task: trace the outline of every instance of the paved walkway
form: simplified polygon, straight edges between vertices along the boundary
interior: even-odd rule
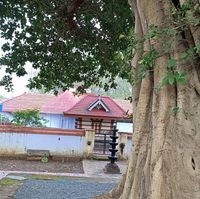
[[[105,167],[109,162],[109,161],[90,160],[89,160],[83,160],[83,168],[86,176],[91,177],[107,178],[110,179],[110,178],[115,179],[120,179],[122,174],[123,174],[124,174],[126,169],[127,163],[127,161],[120,161],[116,162],[120,169],[121,173],[121,174],[105,174],[103,171],[103,170]]]
[[[9,174],[5,171],[0,171],[0,180],[7,176]]]
[[[0,171],[0,180],[8,175],[8,178],[11,173],[20,175],[21,174],[29,174],[57,176],[76,177],[80,178],[67,178],[63,180],[44,180],[28,179],[24,181],[20,181],[21,184],[14,186],[16,185],[10,187],[6,187],[2,190],[4,194],[2,195],[0,189],[0,194],[3,198],[0,197],[0,199],[8,199],[13,198],[14,192],[15,194],[14,199],[89,199],[93,198],[98,195],[102,194],[110,190],[118,182],[122,175],[125,171],[127,163],[125,161],[121,161],[117,162],[121,172],[120,174],[106,174],[103,172],[104,166],[110,162],[106,161],[87,160],[83,160],[83,164],[84,174],[72,173],[60,173],[38,172],[16,171]]]
[[[41,172],[23,171],[6,171],[0,170],[0,180],[5,177],[9,174],[11,173],[14,174],[27,174],[40,175],[44,175],[61,176],[78,177],[82,177],[99,178],[118,179],[120,179],[121,176],[125,171],[127,164],[127,162],[125,161],[121,161],[117,162],[121,172],[121,174],[106,174],[103,172],[104,166],[110,162],[106,161],[90,160],[89,160],[83,160],[83,164],[84,174],[74,173],[59,173],[45,172]]]
[[[14,199],[91,199],[95,197],[111,190],[113,186],[117,183],[105,182],[100,182],[96,181],[93,179],[87,180],[89,179],[85,178],[80,180],[75,179],[55,180],[26,180],[24,184],[20,187],[16,194],[15,193]]]

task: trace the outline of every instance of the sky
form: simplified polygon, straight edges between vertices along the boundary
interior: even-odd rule
[[[29,90],[26,86],[28,83],[28,79],[33,76],[33,74],[31,64],[27,64],[25,67],[26,70],[28,74],[26,76],[20,77],[15,76],[17,75],[12,75],[13,79],[13,91],[11,92],[7,92],[3,86],[0,86],[0,95],[1,95],[7,98],[11,98],[19,95],[25,92],[28,92]],[[0,71],[0,80],[5,74],[5,72],[4,68],[1,68]]]
[[[0,95],[1,95],[7,98],[11,98],[19,95],[25,92],[28,92],[29,90],[26,86],[28,83],[28,79],[34,76],[32,75],[35,74],[34,68],[33,70],[31,64],[32,63],[27,63],[25,67],[26,70],[28,74],[26,76],[20,77],[15,76],[17,75],[12,75],[13,79],[13,91],[11,92],[7,92],[3,86],[0,86]],[[5,74],[5,70],[4,66],[0,66],[0,80]],[[0,56],[2,56],[3,52],[1,51],[1,47],[5,40],[4,41],[1,37],[0,40]]]

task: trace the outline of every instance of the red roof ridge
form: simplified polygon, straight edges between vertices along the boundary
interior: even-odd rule
[[[113,98],[106,96],[109,98],[110,98],[110,100],[116,104],[122,111],[126,113],[126,112],[118,103],[113,100],[115,99],[111,99]]]
[[[41,110],[42,112],[51,113],[62,113],[69,110],[69,108],[70,108],[80,100],[77,96],[74,95],[74,93],[68,90],[58,94],[55,98],[52,99],[42,106]],[[57,108],[54,107],[57,106]],[[66,103],[67,102],[69,103]]]
[[[22,96],[28,93],[26,92],[25,92],[20,95],[13,97],[10,98],[5,100],[6,101],[1,102],[3,103],[7,102]]]
[[[87,97],[91,96],[94,97],[92,96],[97,97],[99,96],[93,93],[85,93],[84,95],[86,96],[84,96],[75,104],[68,110],[63,112],[63,113],[67,113],[67,112],[72,110],[70,109],[72,109],[79,104]]]
[[[48,96],[56,96],[51,94],[45,93],[39,93],[29,92],[25,92],[25,94],[37,95]]]
[[[84,97],[87,96],[99,96],[97,94],[93,93],[84,93],[81,95],[79,95]]]
[[[68,110],[63,112],[64,113],[68,113],[66,112],[71,111],[71,109],[72,109],[77,105],[81,103],[87,96],[88,98],[88,95],[87,95],[82,98],[69,109]]]
[[[41,106],[52,98],[55,98],[55,96],[53,95],[37,93],[29,92],[24,92],[23,94],[13,97],[3,102],[3,111],[6,112],[13,112],[19,110],[29,109],[33,109],[38,108],[36,109],[41,109]],[[30,100],[33,99],[37,99],[33,101]]]
[[[116,105],[122,112],[126,113],[126,111],[116,102],[110,97],[108,96],[104,96],[98,95],[100,96],[93,94],[90,93],[88,94],[83,97],[75,104],[68,110],[63,112],[64,113],[66,113],[70,111],[76,106],[80,104],[85,98],[92,96],[93,97],[98,97],[96,98],[101,97],[101,99],[102,101],[104,97],[105,98],[110,99],[115,105],[116,103]]]
[[[92,96],[100,97],[103,101],[103,98],[108,98],[109,99],[117,105],[122,111],[126,112],[117,102],[116,103],[112,97],[99,95],[92,94]]]
[[[47,94],[35,93],[29,92],[25,92],[17,96],[13,97],[10,98],[3,101],[2,102],[2,103],[7,102],[20,97],[24,95],[30,94],[31,95],[36,95],[40,96],[38,95],[47,96],[53,96],[55,95]]]
[[[86,98],[90,96],[93,97],[99,97],[98,95],[91,93],[86,93],[88,94],[84,94],[86,95],[84,96],[75,104],[68,110],[63,112],[64,113],[68,113],[66,112],[71,111],[71,109],[72,109],[79,104]],[[105,97],[110,98],[107,96],[101,96],[101,97]],[[122,110],[124,111],[123,108]],[[116,102],[115,101],[115,103],[116,103]]]

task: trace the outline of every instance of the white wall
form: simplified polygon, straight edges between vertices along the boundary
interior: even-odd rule
[[[81,136],[70,136],[56,135],[38,134],[16,133],[11,133],[5,132],[7,133],[0,132],[0,155],[9,155],[26,154],[26,150],[28,149],[43,150],[49,150],[51,155],[60,155],[71,156],[82,155],[84,150],[85,141],[85,137]]]
[[[132,148],[132,139],[127,139],[127,152],[128,156],[130,156]]]
[[[64,115],[60,114],[50,114],[42,113],[41,116],[48,121],[45,124],[46,127],[56,128],[71,129],[75,129],[75,118],[72,118],[64,117]]]
[[[64,117],[64,115],[60,114],[50,114],[42,113],[41,116],[48,121],[46,122],[48,123],[43,124],[47,127],[56,128],[71,129],[75,129],[75,118],[72,118]],[[4,115],[4,116],[8,117],[8,118],[10,121],[14,119],[13,118],[12,113],[5,112],[1,112],[0,114]]]
[[[117,130],[118,128],[119,132],[123,132],[132,133],[133,131],[133,123],[118,122],[117,123]]]

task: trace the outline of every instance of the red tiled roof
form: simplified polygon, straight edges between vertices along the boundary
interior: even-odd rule
[[[104,110],[100,110],[94,109],[90,111],[88,109],[89,106],[97,100],[99,96],[92,95],[88,94],[89,95],[84,96],[79,102],[75,104],[72,108],[65,112],[63,113],[67,116],[73,115],[74,116],[82,116],[95,117],[99,117],[118,118],[123,118],[125,111],[114,101],[109,97],[101,96],[101,99],[109,109],[111,111],[107,112]]]
[[[106,105],[111,111],[107,112],[103,110],[98,110],[94,109],[91,111],[86,110],[89,106],[89,105],[98,99],[98,96],[91,94],[86,94],[79,96],[75,96],[69,91],[65,91],[65,92],[57,96],[50,95],[44,94],[29,93],[25,93],[21,95],[5,101],[3,103],[3,112],[14,112],[18,110],[33,109],[38,109],[44,113],[52,113],[63,114],[64,111],[66,115],[74,115],[72,116],[80,115],[102,117],[122,118],[129,109],[128,114],[132,113],[132,107],[130,101],[122,100],[113,100],[108,97],[100,97]]]
[[[73,106],[79,101],[79,99],[78,97],[73,95],[73,93],[69,91],[66,91],[60,94],[56,97],[54,98],[46,104],[41,108],[41,112],[46,113],[59,113],[63,114],[63,112],[68,110]]]
[[[124,109],[127,114],[130,115],[133,113],[133,107],[132,103],[128,100],[118,99],[114,99],[115,102]]]
[[[47,103],[52,99],[56,97],[52,95],[43,94],[27,93],[25,93],[23,94],[18,96],[11,99],[7,100],[3,102],[3,111],[6,112],[14,112],[19,110],[32,109],[38,109],[40,110],[43,105]]]

